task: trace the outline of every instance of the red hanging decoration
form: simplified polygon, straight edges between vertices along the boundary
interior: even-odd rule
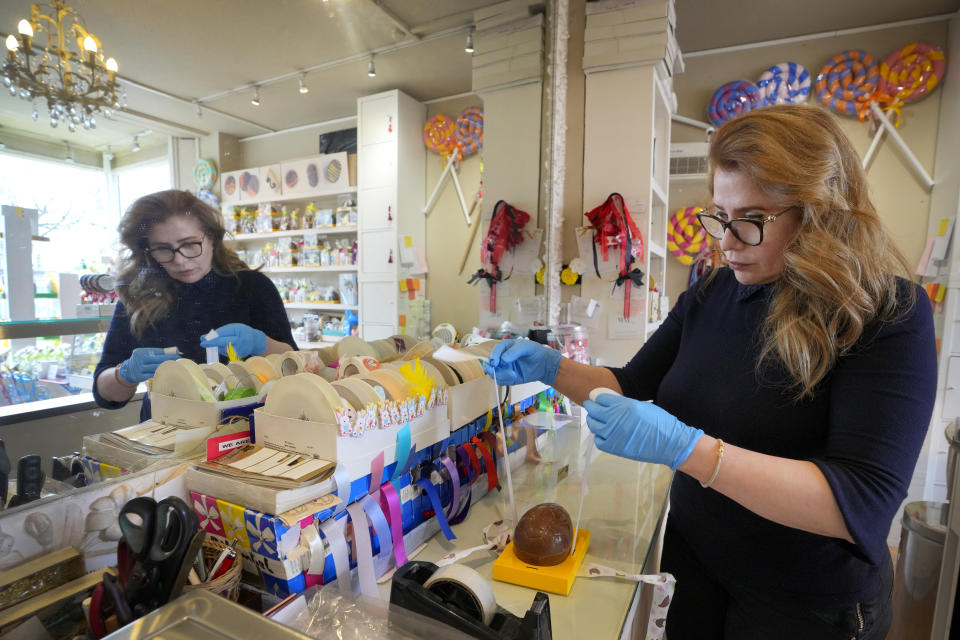
[[[629,319],[631,310],[630,305],[631,284],[642,286],[644,273],[638,268],[631,268],[635,258],[644,259],[644,245],[642,235],[630,216],[620,193],[613,193],[599,206],[585,214],[594,229],[594,267],[599,278],[596,244],[600,246],[601,254],[605,262],[608,258],[610,245],[617,246],[620,250],[618,277],[614,285],[614,290],[622,283],[624,287],[624,318]]]
[[[499,264],[505,251],[513,249],[524,241],[522,229],[530,219],[529,214],[516,208],[501,200],[496,203],[487,233],[484,237],[481,244],[481,258],[483,266],[470,277],[469,284],[474,284],[482,279],[487,280],[490,286],[490,313],[496,313],[496,283],[509,278],[509,275],[504,278],[500,269]]]

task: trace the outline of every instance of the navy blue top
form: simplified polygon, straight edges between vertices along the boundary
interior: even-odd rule
[[[810,398],[796,402],[782,366],[769,364],[757,376],[758,332],[776,284],[741,286],[731,271],[724,267],[701,293],[691,290],[682,294],[664,322],[625,367],[613,370],[625,395],[640,400],[651,399],[683,421],[733,445],[769,455],[814,462],[825,475],[855,544],[780,525],[753,513],[715,490],[701,488],[696,479],[678,472],[672,482],[670,521],[694,551],[697,559],[721,584],[744,583],[799,602],[850,604],[876,595],[882,557],[889,553],[885,538],[906,494],[933,409],[937,376],[937,358],[930,302],[922,289],[902,279],[901,288],[916,287],[916,302],[898,321],[871,324],[851,351],[842,357]]]
[[[136,347],[176,347],[183,356],[200,363],[206,363],[205,351],[200,345],[200,338],[211,330],[229,323],[242,323],[263,331],[268,337],[296,348],[282,300],[272,281],[259,271],[240,271],[234,276],[223,276],[212,271],[199,281],[191,284],[178,283],[176,307],[173,311],[148,329],[138,338],[131,334],[130,320],[122,303],[118,303],[105,339],[102,355],[94,374],[95,381],[104,369],[115,366],[127,359]],[[124,406],[126,402],[113,402],[101,397],[94,383],[93,393],[98,406],[114,409]],[[149,405],[145,400],[140,419],[149,418]]]

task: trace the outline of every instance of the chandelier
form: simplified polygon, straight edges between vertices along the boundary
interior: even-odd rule
[[[125,96],[118,95],[116,77],[118,66],[115,58],[104,59],[99,39],[86,29],[80,16],[61,0],[53,0],[51,5],[31,5],[30,20],[24,19],[18,23],[19,38],[12,34],[6,37],[7,58],[2,68],[4,84],[8,87],[10,94],[33,102],[33,119],[38,120],[37,100],[45,99],[50,118],[50,125],[55,128],[63,121],[72,133],[79,125],[86,129],[96,128],[95,114],[102,113],[108,116],[125,101]],[[33,49],[33,39],[46,33],[46,43],[42,51]]]

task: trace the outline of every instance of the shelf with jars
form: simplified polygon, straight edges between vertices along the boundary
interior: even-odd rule
[[[359,310],[356,188],[351,188],[350,192],[297,198],[276,198],[268,201],[227,206],[223,208],[228,234],[227,238],[243,261],[270,277],[277,287],[292,324],[298,329],[323,314],[321,325],[324,331],[335,330],[334,325],[344,325],[343,315]],[[315,332],[311,337],[317,338],[320,332]]]

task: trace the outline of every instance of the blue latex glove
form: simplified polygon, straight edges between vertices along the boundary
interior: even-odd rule
[[[215,329],[219,337],[209,340],[201,338],[201,347],[205,348],[212,347],[217,347],[221,355],[227,355],[227,345],[231,342],[238,357],[243,358],[254,355],[262,355],[267,349],[267,340],[264,332],[241,323],[231,323]]]
[[[532,341],[510,339],[501,342],[495,346],[487,361],[482,363],[484,371],[495,378],[499,385],[512,385],[535,381],[540,381],[548,385],[554,384],[562,356],[558,351]]]
[[[603,393],[594,401],[586,400],[583,405],[587,413],[587,425],[595,435],[596,446],[601,450],[611,454],[636,460],[667,465],[674,470],[689,457],[698,439],[703,435],[703,431],[686,425],[671,414],[656,405],[613,394]]]
[[[165,361],[179,359],[179,355],[175,353],[168,354],[161,348],[145,347],[134,349],[130,357],[117,366],[117,373],[122,379],[131,384],[136,384],[152,378],[158,366]]]

